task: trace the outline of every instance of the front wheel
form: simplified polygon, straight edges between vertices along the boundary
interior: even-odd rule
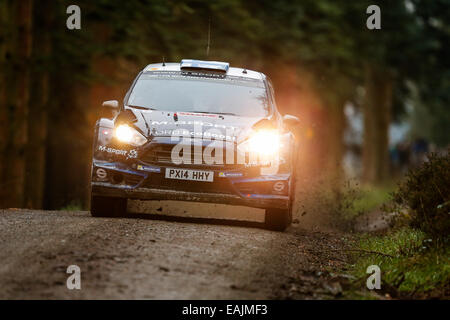
[[[126,215],[127,203],[127,198],[118,198],[98,196],[91,196],[91,215],[94,217],[122,217]]]
[[[266,209],[265,214],[265,225],[266,229],[277,231],[283,231],[291,224],[292,220],[291,209]]]

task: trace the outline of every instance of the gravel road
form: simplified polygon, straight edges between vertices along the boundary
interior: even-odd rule
[[[148,215],[135,215],[129,218],[92,218],[87,211],[44,211],[11,209],[0,211],[0,299],[311,299],[332,298],[340,295],[342,290],[339,280],[333,273],[345,265],[347,259],[341,250],[345,245],[344,235],[330,232],[309,231],[294,226],[284,233],[268,231],[258,227],[258,223],[233,223],[227,225],[218,220],[167,217],[163,219]],[[81,270],[81,290],[69,290],[66,286],[68,265],[78,265]]]

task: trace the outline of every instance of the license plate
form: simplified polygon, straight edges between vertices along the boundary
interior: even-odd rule
[[[196,170],[189,169],[167,168],[166,167],[165,174],[165,178],[171,179],[188,180],[196,181],[213,182],[214,171],[210,171]]]

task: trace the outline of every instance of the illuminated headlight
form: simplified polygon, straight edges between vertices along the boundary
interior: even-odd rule
[[[248,148],[248,152],[257,154],[263,156],[269,156],[278,155],[280,147],[280,136],[278,131],[272,130],[262,130],[254,133],[249,139],[247,143]]]
[[[248,159],[252,163],[256,161],[260,163],[267,161],[272,161],[278,157],[280,149],[280,136],[277,130],[260,130],[253,133],[250,138],[245,141],[238,146],[239,153],[248,155]]]
[[[141,134],[136,130],[127,125],[123,124],[116,127],[115,132],[115,136],[119,141],[135,146],[141,146],[147,142],[147,139]]]

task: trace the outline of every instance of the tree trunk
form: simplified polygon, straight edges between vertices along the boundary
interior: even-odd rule
[[[7,150],[8,158],[6,162],[6,181],[7,185],[5,202],[7,206],[21,207],[24,203],[25,167],[26,159],[25,154],[25,150],[27,142],[27,128],[29,93],[29,79],[30,81],[29,63],[31,52],[32,36],[31,32],[32,20],[32,0],[22,0],[14,2],[14,6],[16,22],[18,27],[14,50],[14,72],[8,80],[14,83],[14,87],[11,94],[11,105],[9,109],[9,133]]]
[[[8,1],[1,1],[0,4],[0,71],[1,69],[0,78],[0,207],[5,206],[4,202],[6,197],[5,193],[6,187],[4,176],[5,171],[7,139],[8,133],[7,119],[8,117],[7,111],[6,88],[7,81],[6,83],[7,65],[7,55],[9,42],[8,41],[9,22],[10,10],[10,5]]]
[[[33,49],[36,53],[38,68],[33,74],[32,98],[28,126],[27,169],[26,181],[25,204],[28,208],[42,209],[43,203],[45,172],[46,150],[47,126],[47,117],[49,90],[49,68],[51,48],[51,40],[50,35],[52,22],[51,17],[52,10],[51,5],[51,0],[41,0],[39,6],[39,12],[36,12],[37,25],[39,25],[38,31],[35,36],[35,44]]]
[[[389,127],[391,116],[392,95],[393,85],[393,79],[388,71],[379,69],[374,66],[368,66],[366,70],[366,91],[363,105],[364,115],[363,168],[363,181],[369,183],[380,183],[387,179],[389,174],[389,156],[388,151],[389,135]]]
[[[338,185],[343,176],[342,160],[343,160],[344,147],[343,136],[345,127],[344,106],[345,101],[337,101],[336,105],[332,105],[327,108],[327,120],[324,126],[324,132],[328,135],[324,138],[326,142],[326,153],[327,151],[325,167],[326,165],[326,173],[331,180]]]

